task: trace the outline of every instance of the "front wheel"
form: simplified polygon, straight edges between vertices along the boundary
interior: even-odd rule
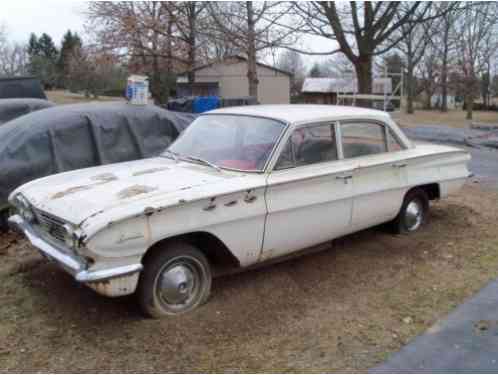
[[[177,315],[193,310],[207,300],[210,294],[212,278],[211,269],[208,261],[204,254],[192,245],[182,242],[176,242],[170,244],[163,249],[159,249],[145,259],[144,268],[141,274],[137,291],[139,302],[144,313],[154,318],[160,318],[167,315]]]
[[[12,208],[8,207],[1,210],[0,211],[0,233],[9,231],[8,219],[12,214],[13,216],[14,211]]]
[[[398,215],[392,223],[393,229],[395,233],[411,233],[417,231],[426,222],[429,206],[429,200],[425,191],[421,189],[413,189],[406,194],[402,206]]]

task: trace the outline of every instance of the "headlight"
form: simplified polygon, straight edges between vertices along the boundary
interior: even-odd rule
[[[18,194],[15,199],[16,201],[16,206],[20,214],[25,220],[29,222],[33,222],[35,220],[35,216],[32,208],[30,203],[29,202],[22,194]]]
[[[74,249],[76,241],[75,232],[73,226],[69,224],[65,224],[64,227],[65,230],[64,241],[66,245],[67,246],[72,249],[73,247]]]

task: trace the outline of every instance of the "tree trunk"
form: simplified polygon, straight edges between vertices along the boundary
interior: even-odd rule
[[[195,74],[196,50],[196,16],[195,14],[196,10],[196,6],[195,2],[190,4],[188,16],[189,27],[188,48],[188,83],[192,85],[195,81]]]
[[[162,98],[161,81],[159,68],[158,57],[157,55],[154,55],[152,59],[153,59],[152,64],[152,71],[151,88],[151,92],[152,96],[155,101],[155,102],[160,104],[162,102]]]
[[[447,60],[446,62],[444,58],[443,61],[441,73],[441,96],[442,94],[441,110],[442,112],[446,112],[448,111],[447,98],[448,94],[447,93]]]
[[[445,27],[443,38],[443,44],[444,42],[443,51],[442,61],[441,74],[441,93],[442,97],[441,110],[443,112],[447,112],[448,108],[447,104],[447,100],[448,92],[447,94],[448,84],[447,76],[448,64],[448,54],[449,32],[449,21],[445,20],[447,23]]]
[[[466,94],[465,96],[466,114],[466,118],[467,120],[471,120],[473,117],[473,96],[470,94]]]
[[[170,84],[172,79],[173,63],[172,40],[172,22],[168,21],[167,29],[166,52],[166,66],[165,73],[166,77],[165,82],[165,87],[164,102],[166,105],[169,100],[170,92],[171,91]]]
[[[252,2],[248,1],[246,4],[247,11],[248,33],[247,37],[248,39],[247,53],[248,61],[247,63],[248,67],[248,74],[247,72],[249,91],[249,96],[254,96],[258,101],[258,82],[259,84],[257,73],[256,55],[255,34],[255,29],[254,16],[253,11]]]
[[[359,94],[372,94],[372,55],[361,55],[358,59],[354,64],[355,69],[357,78],[357,82],[358,86],[357,90]],[[371,100],[365,99],[356,99],[356,105],[362,107],[372,107]]]
[[[433,94],[428,92],[426,92],[425,105],[425,109],[430,110],[432,107],[431,99]]]
[[[413,106],[414,98],[414,80],[413,71],[414,69],[412,61],[408,61],[407,76],[406,82],[407,96],[407,107],[406,111],[409,115],[414,113],[414,104]]]

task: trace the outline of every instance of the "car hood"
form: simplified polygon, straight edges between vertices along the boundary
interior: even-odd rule
[[[241,173],[217,170],[201,165],[184,162],[176,162],[163,158],[155,158],[84,169],[55,175],[36,180],[22,186],[12,194],[21,193],[38,209],[56,216],[74,224],[80,224],[92,215],[114,208],[138,203],[142,208],[153,206],[158,200],[165,205],[178,201],[191,190],[205,190],[207,194],[217,190],[220,194],[226,189],[225,182],[245,176]]]

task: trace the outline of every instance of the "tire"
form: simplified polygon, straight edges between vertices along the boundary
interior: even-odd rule
[[[158,249],[144,260],[144,269],[140,276],[137,291],[137,295],[141,308],[146,315],[153,318],[161,318],[165,316],[183,314],[196,308],[207,300],[211,291],[212,277],[210,264],[202,252],[190,244],[183,242],[172,242],[162,249]]]
[[[405,197],[399,213],[396,218],[392,221],[391,226],[395,234],[406,234],[414,232],[420,229],[426,223],[429,207],[429,200],[425,191],[421,189],[415,188],[408,192]]]

